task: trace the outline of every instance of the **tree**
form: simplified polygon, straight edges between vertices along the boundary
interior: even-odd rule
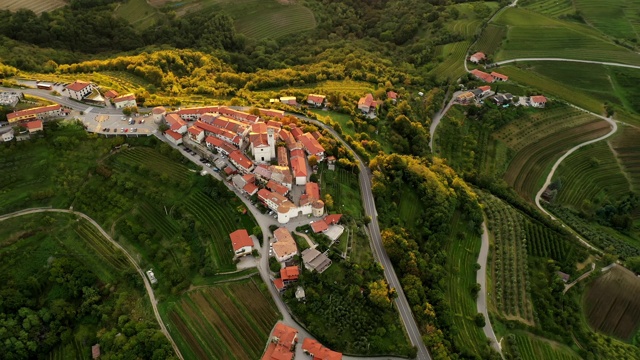
[[[640,256],[635,256],[637,257],[631,257],[626,260],[626,267],[635,272],[636,273],[640,273]]]
[[[474,318],[474,323],[475,321],[476,326],[481,328],[485,326],[486,325],[486,321],[484,315],[481,313],[477,313]]]
[[[371,282],[368,286],[370,292],[369,296],[369,300],[378,307],[385,308],[389,307],[391,304],[391,300],[389,296],[389,288],[387,282],[383,279]]]
[[[311,155],[308,159],[308,161],[309,165],[313,168],[314,167],[318,164],[318,160],[316,156],[315,155]]]
[[[334,201],[331,195],[329,194],[325,194],[324,199],[325,207],[326,205],[328,209],[333,209],[334,205]]]

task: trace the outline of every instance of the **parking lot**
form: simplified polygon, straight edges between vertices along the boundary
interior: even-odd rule
[[[152,134],[157,130],[157,126],[153,121],[151,117],[142,115],[136,117],[134,116],[125,116],[121,114],[117,115],[101,114],[89,112],[82,116],[83,121],[87,128],[87,131],[95,133],[110,135],[112,134],[121,135],[138,135],[147,136]]]

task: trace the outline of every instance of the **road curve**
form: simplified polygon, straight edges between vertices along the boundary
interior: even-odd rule
[[[479,283],[481,288],[478,294],[477,303],[477,311],[485,316],[486,325],[483,327],[483,331],[486,337],[490,340],[491,345],[502,357],[501,347],[492,327],[488,313],[487,304],[488,293],[487,288],[486,275],[488,270],[487,265],[487,261],[489,249],[489,237],[486,222],[482,222],[482,227],[481,246],[478,258],[478,263],[480,267],[476,274],[476,282]]]
[[[490,65],[502,65],[517,62],[525,62],[544,61],[567,62],[585,63],[590,64],[595,64],[611,66],[631,68],[636,69],[640,69],[640,66],[636,65],[625,64],[612,62],[608,62],[585,60],[574,59],[560,58],[517,58],[515,59],[505,60],[494,63]]]
[[[109,242],[124,253],[126,257],[142,278],[153,309],[154,314],[161,330],[167,338],[171,344],[177,357],[182,360],[184,359],[177,346],[164,324],[157,308],[157,302],[152,288],[145,274],[131,255],[104,230],[100,225],[87,215],[83,213],[75,211],[63,209],[39,208],[31,208],[0,216],[0,222],[16,217],[30,214],[52,212],[73,214],[83,218],[93,225]]]
[[[542,195],[551,182],[554,174],[561,162],[565,160],[570,155],[577,150],[585,146],[598,142],[607,138],[614,134],[617,130],[618,126],[616,122],[610,118],[607,118],[601,115],[594,113],[570,104],[569,105],[577,109],[581,110],[606,121],[611,125],[612,130],[608,133],[598,138],[587,141],[577,145],[570,149],[558,159],[551,169],[543,185],[537,193],[535,197],[535,204],[541,211],[553,220],[558,220],[542,207],[540,200]],[[601,253],[603,252],[589,243],[584,239],[578,235],[576,235],[577,239],[584,245],[590,249],[591,249]]]

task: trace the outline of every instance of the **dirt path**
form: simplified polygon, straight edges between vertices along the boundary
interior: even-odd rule
[[[310,247],[310,248],[315,249],[317,246],[307,235],[296,231],[294,231],[295,234],[300,236],[304,238]]]
[[[0,222],[9,219],[30,214],[52,212],[72,214],[81,217],[90,223],[113,245],[124,253],[126,257],[142,278],[153,309],[154,314],[161,330],[170,342],[178,358],[184,360],[184,359],[177,346],[167,329],[161,317],[157,308],[157,302],[152,288],[145,274],[131,255],[104,230],[100,225],[87,215],[83,213],[75,211],[63,209],[39,208],[32,208],[0,216]]]
[[[564,290],[563,289],[563,294],[565,294],[568,290],[579,282],[583,280],[589,276],[595,269],[596,266],[595,263],[592,263],[592,267],[589,271],[582,275],[571,283],[570,284],[566,284]]]

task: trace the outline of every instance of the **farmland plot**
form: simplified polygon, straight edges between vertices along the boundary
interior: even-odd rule
[[[0,9],[7,10],[14,12],[20,9],[27,9],[32,11],[37,14],[44,12],[48,12],[64,6],[68,3],[64,0],[0,0]]]
[[[519,332],[514,334],[516,346],[521,359],[526,360],[551,359],[558,360],[578,360],[582,358],[568,347],[564,345],[546,340],[538,337],[532,334],[522,333]]]
[[[616,156],[619,160],[625,172],[630,177],[632,189],[636,191],[640,190],[640,142],[637,140],[640,139],[640,132],[637,128],[625,127],[619,127],[620,134],[614,137],[611,141],[612,146],[615,152]]]

